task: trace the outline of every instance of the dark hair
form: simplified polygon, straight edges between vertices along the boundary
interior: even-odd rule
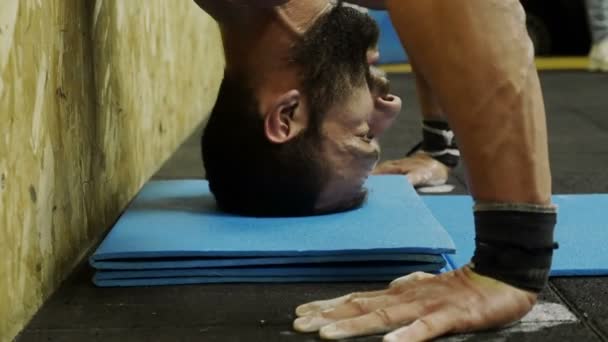
[[[252,90],[246,86],[246,80],[236,76],[226,75],[221,85],[216,103],[213,109],[201,140],[203,162],[210,188],[220,209],[232,213],[251,216],[299,216],[313,214],[317,200],[328,178],[323,166],[319,126],[315,115],[310,114],[308,127],[296,137],[286,143],[280,144],[273,143],[267,139],[264,133],[264,120],[258,109],[258,103]]]

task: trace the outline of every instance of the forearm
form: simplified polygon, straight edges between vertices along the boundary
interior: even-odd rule
[[[548,156],[545,111],[537,72],[534,65],[532,45],[527,34],[523,9],[517,0],[387,0],[387,6],[396,29],[417,69],[433,91],[440,105],[445,111],[451,127],[455,131],[468,173],[470,191],[477,202],[497,202],[546,204],[550,202],[551,183]]]

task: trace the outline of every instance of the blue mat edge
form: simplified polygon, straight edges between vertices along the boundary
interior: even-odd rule
[[[358,254],[354,255],[334,256],[316,256],[268,258],[226,259],[202,260],[180,260],[179,263],[182,268],[206,268],[266,265],[270,266],[275,265],[283,265],[290,264],[295,265],[305,263],[336,263],[340,262],[345,263],[349,263],[363,261],[405,261],[425,263],[435,263],[445,261],[445,257],[441,254],[414,254],[408,253],[407,255],[401,254],[378,254],[364,255]],[[170,269],[175,267],[175,262],[169,261],[159,261],[151,259],[148,261],[96,261],[90,265],[96,269],[121,270],[146,269]]]
[[[231,268],[168,269],[158,270],[122,270],[118,271],[102,270],[98,270],[97,274],[99,279],[123,279],[146,278],[165,278],[198,276],[205,277],[323,277],[334,277],[339,278],[347,276],[370,276],[391,274],[407,274],[418,271],[429,272],[437,272],[445,267],[445,263],[429,263],[416,265],[366,266],[362,266],[358,267],[355,265],[347,267],[337,266],[327,267],[321,266],[293,267],[287,266],[275,267]]]
[[[104,280],[93,277],[93,284],[99,287],[125,287],[182,285],[205,284],[240,283],[304,283],[331,282],[335,283],[340,282],[367,282],[390,281],[402,275],[389,275],[380,277],[368,277],[364,276],[358,277],[346,277],[338,279],[327,277],[311,278],[313,277],[251,277],[247,278],[241,277],[191,277],[169,278],[152,278],[130,279],[124,279]]]
[[[141,259],[147,258],[182,257],[278,257],[318,256],[320,255],[329,256],[335,256],[366,253],[367,254],[388,254],[397,253],[420,254],[434,254],[429,252],[430,248],[409,248],[405,249],[397,248],[385,248],[383,249],[352,249],[336,251],[316,250],[311,250],[303,252],[295,251],[258,251],[236,252],[232,251],[228,252],[196,252],[192,251],[170,252],[165,253],[161,252],[144,252],[122,253],[106,253],[101,257],[93,255],[89,258],[89,262],[92,266],[95,262],[116,259],[127,259],[131,257]],[[445,254],[454,253],[456,250],[449,248],[435,248],[431,250],[436,254]]]
[[[551,269],[550,273],[550,277],[583,277],[604,276],[608,275],[608,266],[604,266],[591,269],[587,268],[573,268],[569,267],[567,268]],[[552,196],[553,202],[575,198],[591,198],[597,196],[604,197],[608,197],[608,193],[586,193],[582,194],[553,194]],[[468,199],[472,201],[469,195],[421,195],[422,198],[427,204],[426,199],[434,197],[453,198],[456,200]],[[455,260],[453,258],[457,257],[457,254],[443,254],[448,264],[453,269],[458,269],[461,265]],[[450,228],[442,224],[442,225],[451,236]],[[560,208],[558,205],[558,225],[559,223],[559,218]],[[433,211],[429,206],[429,210]],[[475,228],[471,227],[471,231]],[[458,252],[458,246],[456,246]]]

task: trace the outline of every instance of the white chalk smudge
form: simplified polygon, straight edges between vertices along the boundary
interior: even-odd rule
[[[577,322],[578,320],[574,314],[567,309],[564,305],[557,303],[550,303],[546,302],[544,303],[540,303],[534,307],[532,311],[529,313],[522,319],[522,323],[546,322],[553,321],[557,321],[561,322],[566,321],[573,322]]]
[[[534,308],[518,323],[510,326],[495,333],[499,335],[491,341],[504,341],[508,335],[515,333],[529,333],[564,324],[570,324],[577,323],[578,319],[568,308],[561,304],[557,303],[542,302],[534,306]],[[441,339],[441,341],[450,342],[456,342],[467,341],[475,336],[471,334],[464,334]]]

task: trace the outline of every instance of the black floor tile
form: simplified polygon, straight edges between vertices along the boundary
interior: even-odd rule
[[[572,307],[582,318],[585,321],[597,328],[607,342],[608,340],[608,277],[582,277],[578,278],[555,278],[551,280],[552,286],[563,295]]]

